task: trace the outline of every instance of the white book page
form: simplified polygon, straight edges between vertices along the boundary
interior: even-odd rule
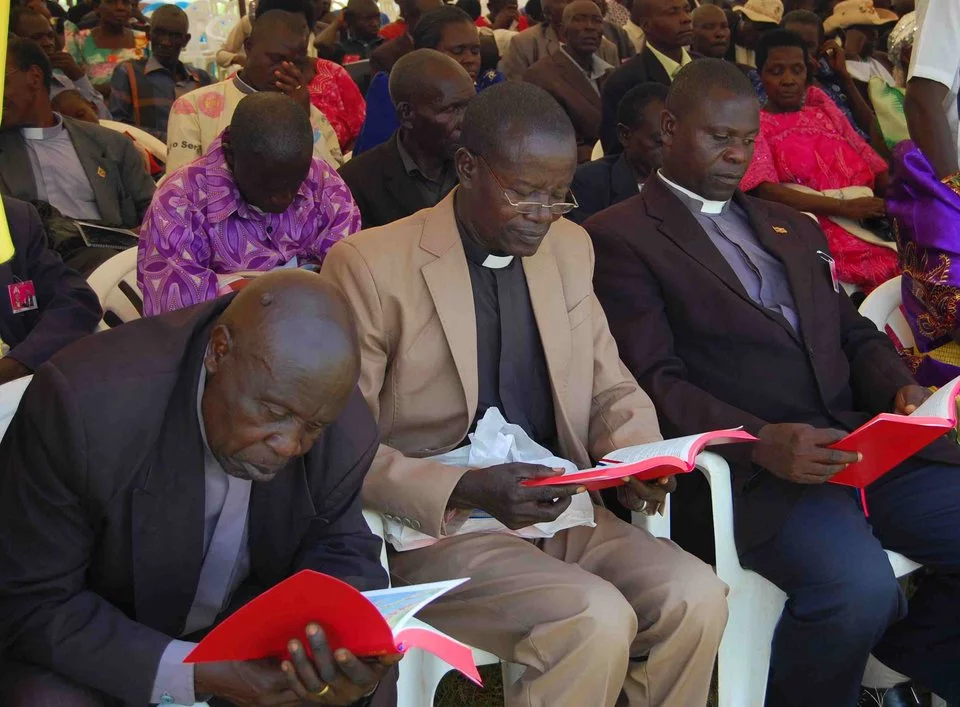
[[[394,634],[400,631],[419,610],[440,596],[467,581],[467,578],[453,580],[377,590],[363,592],[363,596],[369,600],[378,610],[387,622]]]
[[[653,458],[671,456],[687,461],[700,440],[707,435],[699,434],[641,445],[637,445],[620,449],[609,454],[604,457],[604,461],[614,461],[626,463],[632,463]]]
[[[960,388],[960,376],[943,386],[914,411],[910,416],[917,417],[931,417],[942,418],[956,423],[957,415],[956,399]]]

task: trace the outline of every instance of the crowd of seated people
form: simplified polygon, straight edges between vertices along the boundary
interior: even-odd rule
[[[502,688],[505,707],[699,707],[708,703],[720,641],[727,627],[727,586],[716,576],[710,487],[699,473],[629,481],[600,495],[556,480],[558,458],[584,470],[624,447],[718,429],[744,428],[757,442],[716,448],[730,467],[736,547],[741,565],[767,578],[788,596],[773,639],[766,689],[767,707],[927,707],[930,692],[960,705],[960,484],[958,443],[945,436],[904,461],[863,492],[827,481],[862,457],[833,445],[878,413],[909,414],[960,373],[960,281],[951,270],[960,253],[960,13],[945,4],[758,0],[693,6],[685,0],[542,0],[542,17],[532,5],[400,0],[400,19],[384,24],[375,0],[352,0],[338,12],[323,0],[264,0],[241,25],[237,70],[218,81],[179,60],[191,34],[186,14],[172,3],[154,11],[147,29],[126,0],[99,0],[60,37],[51,11],[34,2],[11,16],[0,143],[0,192],[16,251],[0,268],[9,302],[0,304],[0,384],[34,375],[0,450],[0,703],[14,707],[150,704],[395,706],[399,655],[366,660],[330,646],[322,626],[307,622],[282,659],[189,665],[182,660],[223,617],[302,568],[326,572],[364,590],[386,586],[378,541],[361,517],[361,507],[384,516],[390,578],[398,585],[471,578],[418,613],[420,618],[464,643],[522,667],[520,679]],[[143,319],[95,334],[103,310],[83,278],[117,251],[91,247],[77,221],[134,230]],[[848,289],[860,297],[899,275],[911,343],[859,316]],[[473,464],[479,428],[497,421],[541,456]],[[669,495],[672,541],[657,539],[629,521],[662,510]],[[909,596],[897,582],[884,548],[923,564]],[[135,127],[166,140],[168,161],[160,166],[131,137]],[[499,527],[482,533],[462,529],[479,516]],[[110,116],[131,126],[129,135],[97,124]],[[868,661],[885,677],[865,685]],[[149,46],[127,45],[149,28]]]

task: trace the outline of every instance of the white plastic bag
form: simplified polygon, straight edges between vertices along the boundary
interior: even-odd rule
[[[447,465],[477,469],[513,462],[537,464],[553,468],[563,468],[565,473],[573,473],[579,469],[572,462],[553,456],[550,451],[531,440],[520,426],[507,423],[498,409],[489,408],[469,438],[471,443],[431,459]],[[445,527],[448,535],[482,532],[507,533],[530,539],[548,538],[565,529],[583,525],[594,527],[594,510],[589,494],[583,493],[573,497],[570,505],[556,520],[515,530],[509,529],[498,520],[479,510],[456,512],[446,520]],[[385,519],[386,539],[399,551],[417,549],[436,543],[437,539],[412,529],[397,521]]]

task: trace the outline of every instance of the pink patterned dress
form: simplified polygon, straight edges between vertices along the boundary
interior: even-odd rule
[[[747,192],[766,182],[777,184],[799,184],[819,191],[857,186],[873,187],[876,175],[888,171],[887,163],[860,137],[829,96],[819,88],[812,86],[807,89],[805,106],[799,111],[777,114],[761,111],[761,130],[756,143],[753,160],[741,182],[742,191]],[[899,273],[897,254],[892,250],[865,242],[823,216],[818,218],[836,262],[839,279],[859,286],[868,291]]]

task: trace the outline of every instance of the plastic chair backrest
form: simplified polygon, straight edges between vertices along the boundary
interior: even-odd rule
[[[167,153],[167,147],[165,143],[149,133],[137,127],[116,121],[110,120],[100,120],[100,126],[122,133],[129,134],[135,142],[145,148],[153,157],[162,162],[166,163]]]
[[[902,278],[898,276],[878,286],[864,301],[859,308],[860,314],[873,322],[879,330],[887,332],[888,327],[904,347],[912,347],[915,343],[914,335],[900,307],[902,300],[901,288]]]
[[[117,254],[101,265],[89,276],[88,283],[100,300],[105,315],[99,326],[99,330],[105,330],[142,317],[142,296],[137,281],[137,248],[131,248]]]
[[[33,376],[31,375],[0,385],[0,439],[4,435],[19,405],[21,399]]]

